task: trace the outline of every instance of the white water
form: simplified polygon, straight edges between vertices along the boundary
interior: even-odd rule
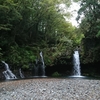
[[[21,69],[20,67],[19,72],[21,78],[25,78],[25,77],[22,72]]]
[[[81,76],[80,65],[79,52],[78,51],[74,51],[73,58],[73,62],[74,66],[73,75],[76,76]]]
[[[81,74],[80,61],[79,56],[79,52],[78,51],[74,51],[73,58],[73,73],[72,74],[74,75],[68,77],[73,77],[78,78],[76,77],[82,78],[80,77],[84,78],[86,76],[82,76]]]
[[[79,52],[78,51],[74,51],[73,58],[73,75],[68,77],[75,78],[73,77],[78,78],[85,78],[85,76],[82,76],[81,73],[80,61],[79,56]]]
[[[45,74],[45,66],[43,57],[42,52],[42,51],[38,54],[40,54],[40,59],[36,59],[36,61],[34,65],[34,77],[46,77]]]
[[[42,61],[44,67],[44,62],[42,52],[40,52],[41,61]]]
[[[45,69],[43,57],[42,52],[40,52],[40,55],[41,61],[43,64],[41,67],[42,71],[41,69],[42,73],[42,76],[45,76]]]
[[[7,63],[5,63],[5,61],[2,61],[3,64],[4,62],[5,67],[5,69],[7,70],[3,71],[3,73],[6,79],[17,79],[17,78],[12,72],[9,67]]]

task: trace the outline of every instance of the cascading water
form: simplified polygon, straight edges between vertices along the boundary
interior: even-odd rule
[[[12,72],[9,68],[8,64],[6,63],[5,62],[6,61],[2,61],[3,64],[4,62],[5,67],[5,69],[7,70],[3,71],[3,73],[6,79],[17,79],[17,78]]]
[[[73,67],[72,76],[68,76],[74,78],[76,77],[77,78],[85,78],[85,76],[81,76],[81,71],[80,64],[79,53],[77,49],[75,52],[74,50],[73,59]]]
[[[42,52],[40,52],[40,59],[36,59],[36,61],[34,65],[34,76],[36,77],[40,77],[38,76],[42,77],[46,77],[45,74],[45,67],[43,57]]]
[[[22,72],[21,69],[20,67],[19,72],[21,78],[25,78],[25,77]]]
[[[81,78],[85,78],[85,76],[81,76],[81,71],[80,64],[79,53],[77,49],[75,52],[74,50],[73,59],[73,71],[72,76],[70,76],[68,77],[75,78],[79,78],[77,77]]]
[[[42,52],[40,52],[40,56],[42,64],[40,67],[42,72],[41,71],[43,77],[44,75],[45,77],[45,69],[43,57]]]
[[[80,65],[79,52],[78,51],[74,51],[73,58],[73,62],[74,66],[73,75],[76,76],[81,76]]]

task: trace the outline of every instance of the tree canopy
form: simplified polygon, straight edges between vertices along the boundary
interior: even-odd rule
[[[0,35],[1,33],[0,38],[1,42],[0,43],[0,60],[4,60],[17,66],[19,66],[28,67],[28,63],[31,62],[32,62],[37,58],[40,51],[43,51],[45,62],[48,66],[49,63],[49,65],[53,64],[53,63],[56,58],[67,54],[67,57],[70,57],[76,45],[79,45],[82,37],[81,33],[80,36],[78,30],[76,27],[72,26],[72,24],[65,20],[64,16],[69,17],[69,12],[63,13],[63,11],[64,10],[60,9],[60,4],[63,4],[63,2],[66,6],[66,8],[70,6],[71,2],[71,0],[45,0],[0,0]]]
[[[82,41],[83,55],[82,53],[83,58],[83,62],[86,63],[96,62],[100,61],[99,59],[100,53],[99,54],[100,50],[100,44],[99,46],[100,42],[99,43],[100,39],[100,15],[99,17],[100,9],[99,11],[100,7],[100,1],[98,0],[81,0],[81,4],[80,5],[81,7],[79,11],[78,12],[79,16],[78,14],[77,20],[81,18],[82,22],[81,20],[80,28],[82,32],[84,35],[84,37]],[[84,16],[83,18],[80,16]]]

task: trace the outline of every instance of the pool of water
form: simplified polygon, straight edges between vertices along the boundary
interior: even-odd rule
[[[43,77],[39,76],[41,77],[38,76],[38,77],[31,76],[33,77],[25,78],[13,79],[9,79],[5,80],[7,79],[0,80],[0,82],[4,82],[13,81],[22,80],[35,79],[41,79],[39,78],[43,79],[41,78],[47,78],[48,79],[52,78],[65,79],[83,79],[96,80],[100,80],[100,77],[96,77],[86,76],[69,76],[57,77],[53,77],[47,76]]]

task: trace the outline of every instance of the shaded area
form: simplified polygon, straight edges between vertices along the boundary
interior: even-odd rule
[[[83,75],[90,76],[98,76],[99,78],[100,74],[100,62],[95,62],[97,63],[91,63],[85,64],[81,64],[81,71]]]

